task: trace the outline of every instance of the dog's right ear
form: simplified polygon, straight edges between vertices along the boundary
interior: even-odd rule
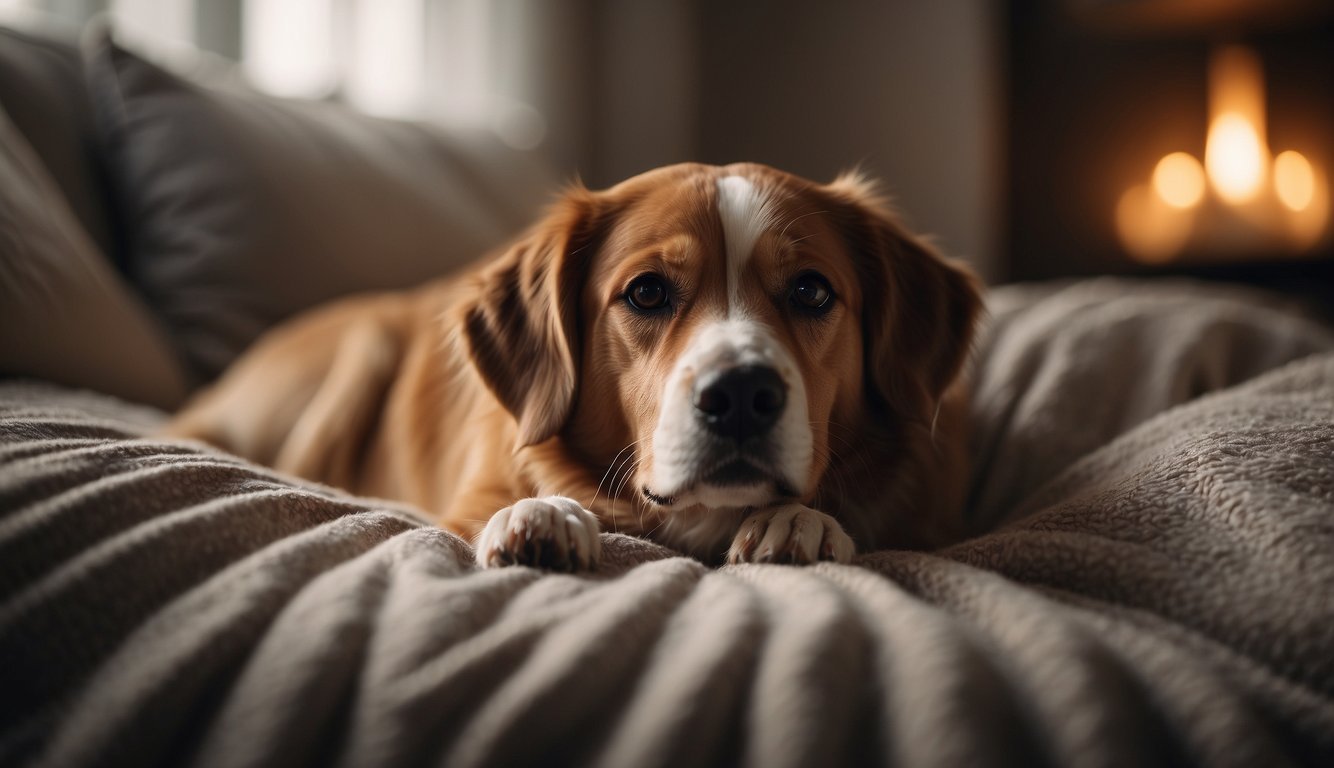
[[[539,443],[555,435],[564,425],[572,409],[578,384],[580,345],[579,300],[602,214],[599,195],[577,184],[568,189],[547,216],[526,233],[483,273],[475,296],[464,302],[464,334],[473,364],[490,390],[514,417],[518,426],[518,447]]]

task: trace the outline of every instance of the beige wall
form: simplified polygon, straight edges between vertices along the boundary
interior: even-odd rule
[[[983,0],[932,0],[812,2],[808,0],[643,0],[628,2],[607,1],[588,6],[594,21],[586,27],[593,73],[592,120],[580,168],[589,183],[605,184],[660,164],[690,159],[721,163],[742,160],[765,162],[819,180],[858,164],[883,180],[914,228],[933,235],[946,253],[970,259],[991,277],[998,277],[998,181],[1001,145],[999,22],[994,4]]]
[[[998,179],[1002,121],[999,112],[999,3],[989,0],[425,0],[427,117],[453,117],[461,109],[503,128],[513,116],[540,121],[541,151],[562,176],[580,175],[590,185],[603,186],[652,167],[688,159],[719,163],[753,159],[820,180],[857,164],[883,180],[914,229],[935,235],[945,252],[972,260],[991,278],[999,275]],[[181,16],[178,33],[211,50],[235,57],[240,51],[242,0],[30,0],[32,4],[78,19],[104,7],[139,8],[141,17],[159,6]],[[454,103],[477,96],[483,106]]]

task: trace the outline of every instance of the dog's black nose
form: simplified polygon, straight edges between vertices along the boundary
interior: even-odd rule
[[[776,423],[785,406],[786,388],[777,371],[767,366],[748,365],[730,368],[703,379],[697,384],[694,399],[694,405],[700,416],[710,430],[722,436],[732,437],[739,441],[765,433]]]

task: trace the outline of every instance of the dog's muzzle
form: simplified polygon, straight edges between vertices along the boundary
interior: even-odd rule
[[[767,504],[778,498],[799,497],[811,466],[811,437],[805,393],[799,370],[785,349],[760,322],[742,319],[721,321],[701,328],[685,350],[664,385],[663,404],[653,436],[653,461],[644,483],[644,497],[661,506],[698,504],[712,508],[738,508]]]

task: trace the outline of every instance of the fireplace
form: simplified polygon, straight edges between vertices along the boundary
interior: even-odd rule
[[[1156,265],[1190,257],[1218,260],[1256,256],[1300,256],[1318,249],[1326,238],[1330,214],[1330,199],[1327,172],[1299,149],[1289,148],[1274,153],[1268,140],[1263,69],[1258,53],[1248,47],[1229,43],[1210,53],[1208,72],[1208,122],[1203,159],[1179,149],[1159,159],[1146,182],[1127,188],[1116,205],[1115,224],[1119,241],[1131,258]]]
[[[1330,187],[1334,164],[1334,4],[1301,0],[1010,0],[1007,17],[1009,36],[1006,247],[1009,278],[1018,280],[1104,273],[1200,275],[1295,286],[1307,293],[1334,293],[1334,227]]]

